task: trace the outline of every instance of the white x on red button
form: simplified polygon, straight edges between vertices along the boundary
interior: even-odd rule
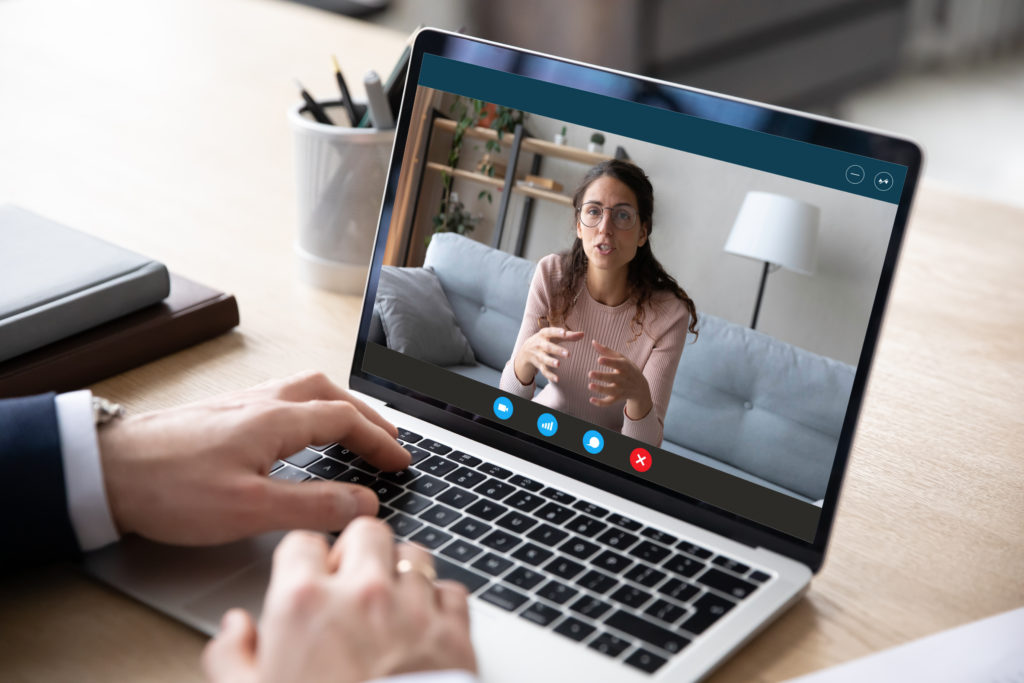
[[[652,456],[645,448],[635,448],[630,455],[630,464],[636,471],[645,472],[650,469],[652,462]]]

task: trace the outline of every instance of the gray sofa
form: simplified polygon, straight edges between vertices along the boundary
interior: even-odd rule
[[[709,314],[699,314],[700,340],[686,345],[675,378],[665,423],[663,448],[809,502],[820,501],[825,491],[854,376],[854,367],[798,348],[768,336]],[[452,233],[433,235],[423,266],[434,272],[476,359],[475,365],[455,364],[448,369],[495,387],[515,344],[535,264]],[[370,337],[386,343],[378,320]]]

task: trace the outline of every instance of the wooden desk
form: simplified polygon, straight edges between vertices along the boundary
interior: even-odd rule
[[[291,141],[284,110],[298,98],[291,80],[297,76],[315,93],[334,93],[329,55],[336,52],[354,84],[369,67],[385,73],[400,52],[403,36],[294,5],[264,0],[177,0],[173,2],[4,0],[0,10],[0,201],[11,201],[162,260],[175,271],[237,294],[243,320],[237,332],[102,383],[94,389],[139,411],[183,402],[309,367],[346,377],[359,299],[313,291],[297,281],[290,259],[295,220]],[[1024,604],[1024,409],[1024,297],[1020,292],[1020,264],[1024,263],[1024,212],[925,187],[916,206],[826,565],[805,599],[722,668],[713,680],[777,681]],[[0,586],[0,678],[6,681],[198,681],[202,636],[81,576],[74,566],[59,566]]]

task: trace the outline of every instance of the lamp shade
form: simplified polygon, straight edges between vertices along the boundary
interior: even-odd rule
[[[817,259],[817,240],[820,211],[819,207],[787,196],[764,192],[749,192],[744,200],[724,248],[726,252],[777,265],[802,274],[811,275],[815,272]]]

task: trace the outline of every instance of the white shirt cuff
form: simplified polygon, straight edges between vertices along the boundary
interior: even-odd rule
[[[477,683],[478,679],[474,674],[465,670],[445,670],[443,671],[433,671],[409,673],[375,679],[368,683]]]
[[[89,551],[117,541],[119,536],[111,515],[106,495],[98,444],[91,403],[91,391],[82,390],[58,395],[55,402],[61,446],[67,504],[70,518],[81,551]]]

